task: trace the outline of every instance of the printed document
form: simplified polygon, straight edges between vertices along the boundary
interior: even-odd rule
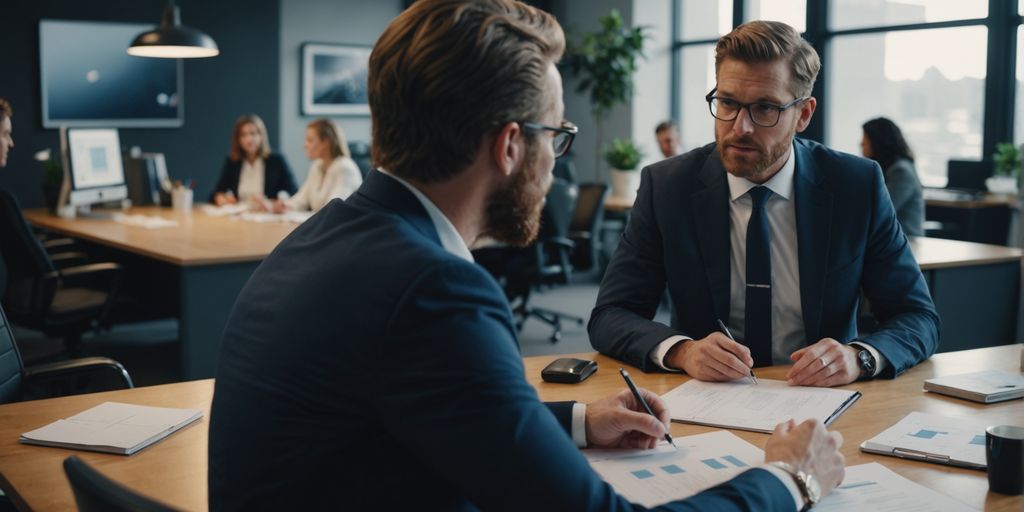
[[[813,508],[814,512],[938,512],[965,512],[975,510],[952,498],[911,481],[877,463],[870,463],[861,465],[847,467],[844,481]]]
[[[860,397],[860,392],[831,388],[805,387],[788,386],[784,381],[764,379],[758,379],[758,385],[748,380],[719,383],[704,382],[692,379],[663,395],[671,414],[672,420],[681,422],[769,433],[773,431],[776,425],[791,419],[799,423],[808,419],[817,419],[828,425]]]
[[[861,444],[861,451],[895,456],[903,458],[978,469],[986,469],[985,442],[985,430],[987,423],[965,418],[955,418],[917,412],[912,412],[893,426]]]

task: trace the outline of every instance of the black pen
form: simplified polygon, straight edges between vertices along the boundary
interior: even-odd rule
[[[735,339],[725,324],[719,319],[716,319],[717,322],[721,330],[730,340],[735,341]],[[758,384],[756,377],[751,367],[750,371],[750,375],[755,385]]]
[[[620,367],[620,373],[626,382],[631,391],[639,403],[641,404],[648,414],[657,418],[657,417],[641,394],[628,373],[625,369]],[[666,431],[664,438],[675,448],[678,449],[668,431]]]

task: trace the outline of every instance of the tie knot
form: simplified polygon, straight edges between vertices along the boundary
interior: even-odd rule
[[[753,202],[753,209],[763,209],[769,196],[772,192],[770,189],[764,186],[756,186],[748,191],[748,193],[751,197]]]

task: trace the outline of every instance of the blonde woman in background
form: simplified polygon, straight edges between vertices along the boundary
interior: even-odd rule
[[[334,198],[346,199],[362,184],[362,176],[356,164],[352,159],[344,133],[336,123],[328,119],[317,119],[308,125],[305,138],[304,148],[308,158],[312,161],[306,181],[294,196],[284,201],[275,201],[272,210],[279,213],[286,210],[299,211],[317,211]]]

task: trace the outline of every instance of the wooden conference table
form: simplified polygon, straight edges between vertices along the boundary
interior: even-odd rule
[[[24,211],[27,219],[32,225],[88,242],[103,257],[124,264],[127,273],[125,286],[145,306],[152,304],[169,304],[168,311],[179,319],[179,332],[183,379],[213,377],[222,332],[231,309],[242,287],[255,269],[277,244],[295,228],[295,223],[262,223],[242,221],[235,218],[208,216],[197,209],[190,214],[179,214],[170,208],[138,207],[124,213],[157,216],[177,221],[179,226],[149,229],[108,220],[85,218],[67,219],[55,216],[42,209]]]
[[[104,474],[141,493],[186,510],[207,509],[207,448],[209,415],[213,386],[211,379],[158,386],[4,405],[0,406],[0,486],[20,510],[73,510],[73,497],[61,466],[65,458],[75,453]],[[926,378],[990,369],[1019,372],[1021,344],[936,355],[896,379],[857,383],[847,387],[861,391],[864,396],[831,426],[846,438],[842,450],[848,465],[877,462],[916,482],[974,507],[997,511],[1020,511],[1024,502],[1021,496],[1009,496],[988,492],[985,472],[860,453],[858,445],[913,411],[977,418],[990,423],[1024,425],[1024,404],[1021,400],[983,405],[921,391]],[[204,409],[205,418],[131,457],[18,444],[20,434],[77,413],[108,400],[148,405]],[[625,389],[616,370],[622,363],[590,353],[575,356],[596,359],[601,367],[593,377],[578,385],[542,383],[539,371],[556,356],[525,357],[526,376],[542,399],[592,401]],[[677,374],[646,374],[634,369],[633,376],[638,384],[661,394],[683,383],[688,378]],[[673,423],[672,435],[683,436],[707,432],[713,428]],[[760,448],[769,436],[753,432],[732,431]],[[782,378],[788,367],[781,366],[758,370],[760,378]]]

